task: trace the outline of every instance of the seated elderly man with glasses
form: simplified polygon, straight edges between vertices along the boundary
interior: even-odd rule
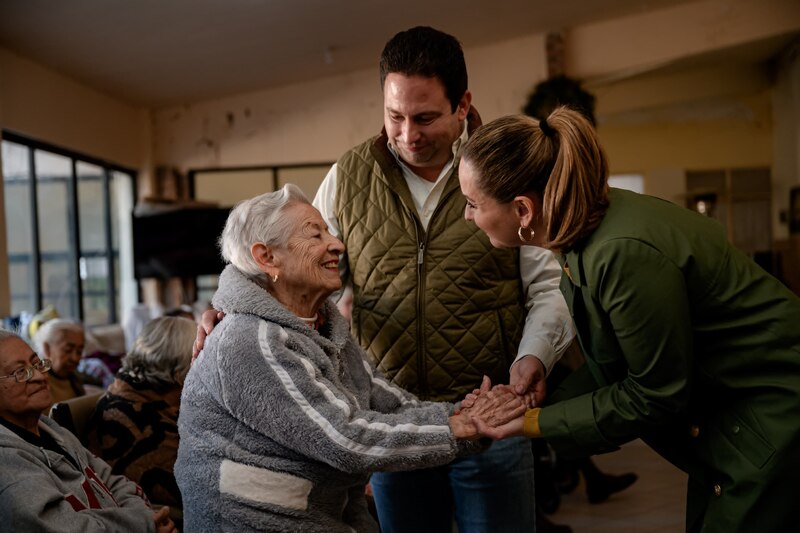
[[[0,522],[6,531],[118,531],[166,533],[176,531],[166,508],[154,513],[137,485],[123,476],[113,475],[109,466],[86,450],[72,434],[41,414],[50,404],[51,397],[46,373],[51,369],[51,360],[41,359],[17,334],[0,329],[0,462],[2,469],[0,476]]]

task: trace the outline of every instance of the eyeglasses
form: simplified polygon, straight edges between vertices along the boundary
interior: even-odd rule
[[[48,359],[43,359],[25,367],[20,368],[8,375],[0,376],[0,379],[9,378],[14,378],[19,383],[30,381],[33,377],[34,371],[38,371],[41,373],[46,373],[52,368],[52,362]]]

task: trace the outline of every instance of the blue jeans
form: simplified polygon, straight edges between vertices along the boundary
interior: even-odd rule
[[[428,469],[404,472],[380,472],[372,475],[371,481],[382,533],[451,533],[454,513],[459,533],[534,533],[534,476],[533,458],[530,440],[526,438],[515,438],[493,443],[490,449],[483,453],[456,460],[448,465]]]

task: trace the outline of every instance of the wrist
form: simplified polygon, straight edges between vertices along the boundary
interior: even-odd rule
[[[539,416],[542,408],[532,408],[534,409],[529,409],[525,412],[523,422],[523,436],[530,438],[538,438],[542,436],[539,424]]]
[[[457,415],[453,415],[448,418],[448,423],[451,432],[456,439],[466,439],[474,437],[476,433],[473,426],[471,432],[470,429],[471,424],[465,423],[465,417],[462,413]]]

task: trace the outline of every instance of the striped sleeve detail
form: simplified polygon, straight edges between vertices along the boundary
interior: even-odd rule
[[[269,345],[267,337],[270,325],[262,320],[259,325],[258,340],[265,361],[276,375],[287,393],[295,403],[309,419],[321,429],[328,439],[342,447],[356,453],[369,456],[378,457],[418,454],[422,452],[448,451],[452,448],[450,442],[425,446],[403,446],[395,448],[359,443],[344,435],[311,404],[298,388],[288,371],[280,364]],[[356,425],[368,429],[386,433],[449,433],[449,427],[445,425],[417,425],[413,424],[391,425],[379,422],[371,422],[361,419],[351,421]],[[317,387],[328,389],[325,394],[326,400],[329,394],[335,396],[323,383],[316,379],[314,370],[312,365],[310,378],[314,380]],[[282,330],[281,340],[288,338],[284,330]],[[334,405],[341,408],[341,404],[337,401]],[[304,364],[304,368],[308,371],[309,367]],[[349,409],[343,412],[349,415]]]
[[[390,384],[386,379],[376,376],[372,368],[367,361],[363,360],[362,361],[366,371],[371,378],[372,383],[386,392],[396,397],[401,405],[411,404],[412,405],[419,405],[420,402],[415,398],[410,397],[397,387]]]

